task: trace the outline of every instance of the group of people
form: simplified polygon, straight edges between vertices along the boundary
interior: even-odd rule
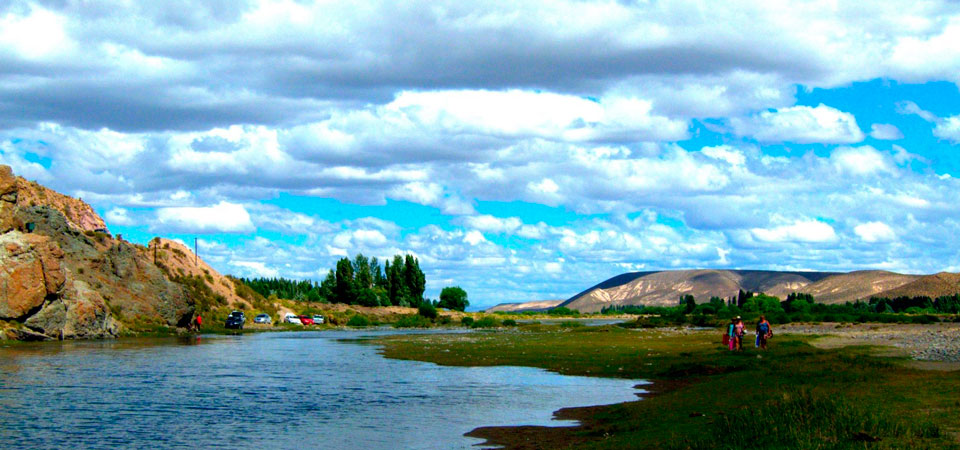
[[[730,320],[732,322],[727,326],[727,330],[723,337],[723,343],[728,346],[731,351],[742,351],[743,337],[746,332],[746,326],[741,317],[738,316]],[[773,335],[772,329],[769,323],[762,314],[756,326],[756,333],[755,346],[765,350],[767,347],[767,342]]]

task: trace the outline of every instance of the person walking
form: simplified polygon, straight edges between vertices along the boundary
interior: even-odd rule
[[[767,341],[772,335],[772,329],[769,322],[765,318],[765,316],[761,315],[758,323],[756,329],[757,338],[756,339],[756,346],[762,349],[762,350],[766,350],[767,346]]]
[[[733,351],[736,347],[736,336],[735,332],[736,320],[734,317],[727,326],[727,333],[726,331],[727,337],[726,342],[730,351]]]
[[[198,333],[200,331],[202,323],[202,318],[199,312],[196,316],[194,326],[195,324],[195,329]]]
[[[741,317],[737,316],[735,320],[734,331],[736,338],[736,351],[742,351],[742,339],[745,333],[745,326]]]

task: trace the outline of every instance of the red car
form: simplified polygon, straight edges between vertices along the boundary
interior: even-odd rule
[[[303,326],[304,325],[314,325],[315,323],[313,319],[309,316],[303,315],[299,315],[301,316],[298,316]]]

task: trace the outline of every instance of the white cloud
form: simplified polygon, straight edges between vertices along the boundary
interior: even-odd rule
[[[898,140],[903,138],[904,136],[900,130],[895,125],[889,124],[872,124],[871,129],[870,136],[875,139],[882,140]]]
[[[24,58],[36,60],[51,56],[70,47],[71,43],[65,29],[67,18],[47,10],[31,6],[30,14],[26,16],[19,16],[11,12],[0,18],[0,43],[4,47],[12,49]]]
[[[865,242],[871,243],[878,242],[887,242],[895,239],[896,235],[892,229],[886,224],[882,222],[868,222],[856,226],[853,231]]]
[[[938,121],[937,116],[930,112],[922,109],[915,102],[909,101],[903,101],[896,104],[896,109],[898,113],[906,115],[916,115],[929,122],[934,122]]]
[[[519,229],[523,224],[519,218],[515,217],[501,218],[490,215],[476,215],[474,216],[464,216],[461,220],[464,226],[484,232],[491,233],[512,233]]]
[[[960,115],[947,117],[937,123],[933,131],[934,136],[955,143],[960,143]]]
[[[816,243],[831,242],[836,240],[836,233],[832,226],[826,223],[816,220],[799,220],[789,224],[782,225],[769,228],[753,228],[750,231],[756,239],[766,242],[801,242]]]
[[[765,111],[750,118],[730,120],[734,130],[739,135],[749,136],[761,142],[829,143],[853,143],[863,141],[864,135],[859,128],[853,115],[822,104],[816,107],[798,106],[784,108],[774,111]]]
[[[745,164],[746,158],[742,152],[730,146],[718,146],[714,147],[705,147],[700,151],[704,154],[715,159],[724,161],[734,166],[741,166]]]
[[[861,176],[885,172],[889,173],[893,171],[892,167],[888,160],[887,156],[870,146],[863,146],[861,147],[843,147],[839,148],[832,153],[830,158],[837,169],[843,173]]]
[[[255,228],[247,211],[243,205],[222,201],[215,205],[207,207],[178,207],[160,208],[156,210],[157,227],[162,229],[201,233],[241,233],[254,232]]]
[[[110,225],[129,226],[136,225],[136,221],[130,216],[129,211],[123,208],[113,208],[107,212],[104,217],[105,221]]]
[[[230,261],[229,265],[239,268],[246,276],[272,278],[280,276],[280,271],[275,268],[267,267],[264,262],[256,261]]]

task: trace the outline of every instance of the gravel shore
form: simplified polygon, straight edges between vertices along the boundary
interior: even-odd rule
[[[814,345],[826,348],[853,345],[873,345],[894,347],[909,355],[913,360],[953,363],[960,363],[960,323],[942,323],[925,325],[913,324],[848,324],[822,323],[820,324],[791,324],[776,326],[774,331],[779,334],[806,334],[825,335],[825,337],[814,341]]]

